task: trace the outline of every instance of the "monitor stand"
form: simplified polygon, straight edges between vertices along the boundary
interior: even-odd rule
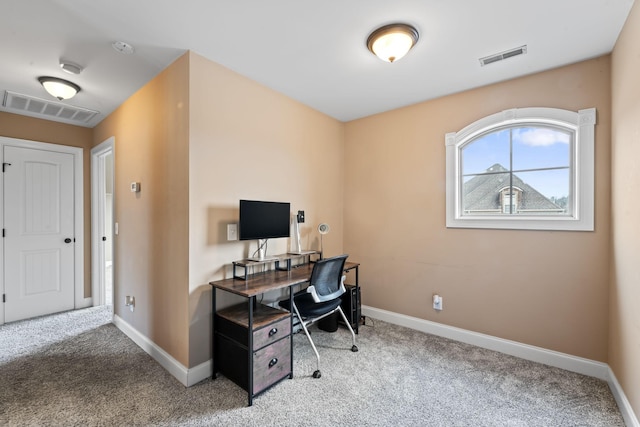
[[[267,261],[276,260],[279,258],[275,257],[267,257],[265,253],[265,248],[267,240],[268,239],[259,239],[258,242],[258,256],[256,257],[252,257],[246,258],[250,261],[256,261],[260,262]]]
[[[251,257],[247,258],[248,261],[263,262],[268,261],[272,261],[279,260],[279,258],[274,256],[265,257],[261,258],[259,256],[257,257]]]

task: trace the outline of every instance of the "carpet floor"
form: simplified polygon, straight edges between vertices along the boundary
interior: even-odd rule
[[[352,353],[350,335],[343,327],[333,334],[314,329],[313,336],[322,358],[322,377],[314,380],[315,356],[303,333],[294,335],[294,378],[284,380],[256,398],[252,407],[247,407],[247,393],[223,376],[186,388],[111,323],[110,311],[101,306],[0,325],[0,426],[120,426],[143,425],[166,426],[576,426],[625,426],[607,382],[368,318],[357,337],[360,352]]]

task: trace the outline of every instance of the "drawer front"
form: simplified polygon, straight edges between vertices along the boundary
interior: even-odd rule
[[[291,317],[286,318],[281,320],[263,328],[254,331],[253,336],[253,349],[258,350],[277,341],[291,333]]]
[[[291,373],[291,335],[259,350],[254,353],[253,370],[253,393],[255,394],[260,392],[276,382],[282,379]]]

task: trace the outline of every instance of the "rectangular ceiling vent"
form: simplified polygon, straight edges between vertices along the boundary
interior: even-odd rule
[[[100,112],[83,108],[42,99],[9,91],[5,91],[2,106],[19,114],[27,115],[48,120],[60,121],[75,124],[86,124],[95,116]]]
[[[483,66],[500,61],[527,53],[527,44],[519,47],[512,49],[496,54],[485,57],[479,59],[481,66]]]

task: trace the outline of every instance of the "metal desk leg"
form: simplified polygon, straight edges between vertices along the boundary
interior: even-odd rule
[[[356,304],[357,306],[361,306],[360,296],[359,279],[359,266],[355,266],[355,275],[356,297],[357,299]],[[357,318],[356,321],[355,329],[355,333],[358,334],[359,332],[359,328],[360,318]]]
[[[252,406],[253,398],[253,321],[254,297],[249,297],[248,302],[248,357],[248,406]]]
[[[293,377],[293,314],[290,310],[290,329],[289,333],[290,339],[290,373],[289,378],[292,379]],[[293,309],[293,291],[292,286],[289,286],[289,307]]]
[[[211,338],[211,346],[212,368],[212,380],[215,380],[217,377],[215,350],[215,326],[216,304],[216,288],[212,286],[212,305]]]

